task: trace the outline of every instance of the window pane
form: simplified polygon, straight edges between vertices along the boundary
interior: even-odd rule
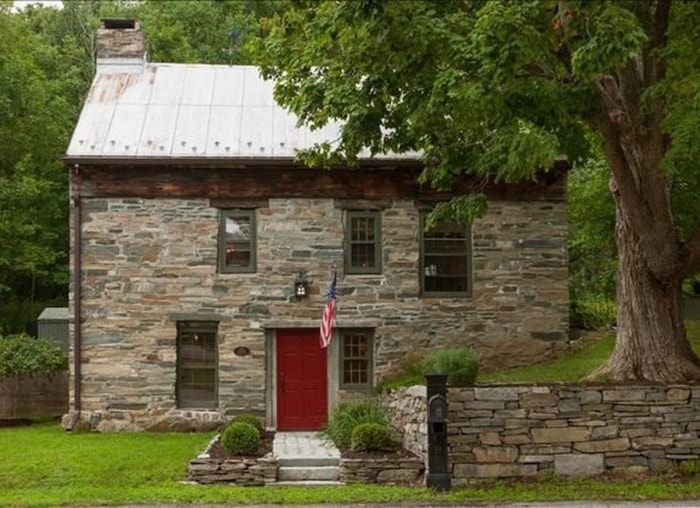
[[[353,244],[351,247],[351,266],[356,267],[371,267],[375,266],[375,248],[373,244]]]
[[[346,262],[347,267],[350,273],[378,273],[380,269],[380,248],[381,234],[379,230],[380,220],[377,212],[363,212],[349,211],[348,215]]]
[[[227,267],[250,267],[252,258],[251,253],[251,218],[248,216],[227,216],[225,219],[225,262]]]
[[[346,332],[343,336],[343,347],[342,380],[343,384],[359,384],[368,385],[370,381],[370,363],[371,359],[370,338],[367,333]]]
[[[423,292],[468,293],[470,289],[469,284],[469,237],[468,230],[463,226],[452,223],[440,223],[431,230],[423,233],[422,256],[423,276]]]
[[[375,220],[371,217],[356,217],[351,219],[351,237],[352,241],[364,241],[375,242]]]
[[[177,382],[177,397],[179,407],[203,408],[216,406],[217,366],[217,339],[216,324],[200,322],[196,325],[189,325],[194,322],[180,322],[178,329],[177,352],[178,357]]]

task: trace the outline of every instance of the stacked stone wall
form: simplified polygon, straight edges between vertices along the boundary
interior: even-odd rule
[[[266,358],[272,323],[289,323],[310,328],[317,327],[326,296],[329,269],[336,264],[339,274],[336,321],[339,326],[372,326],[375,340],[374,373],[377,381],[397,371],[408,358],[419,357],[436,348],[457,345],[475,347],[484,366],[525,364],[555,356],[566,347],[568,324],[566,216],[565,203],[502,201],[491,203],[487,215],[473,225],[473,296],[469,298],[425,298],[420,295],[419,260],[419,207],[411,200],[391,200],[382,211],[382,274],[352,275],[343,273],[345,211],[332,199],[268,199],[268,206],[257,208],[257,273],[224,275],[217,270],[219,211],[205,199],[86,198],[82,200],[83,325],[82,402],[83,418],[118,419],[146,428],[172,425],[164,417],[178,415],[175,397],[177,320],[194,316],[218,319],[218,418],[242,412],[266,415]],[[301,270],[311,283],[309,298],[299,301],[293,297],[293,281]],[[244,356],[235,355],[235,349],[250,351]],[[201,422],[213,419],[205,412]]]
[[[461,485],[474,478],[532,476],[550,472],[564,476],[591,476],[609,472],[628,472],[633,473],[662,471],[683,462],[700,460],[700,387],[681,385],[667,386],[645,385],[560,385],[542,386],[508,385],[449,389],[448,399],[449,407],[448,440],[450,466],[454,485]],[[404,436],[404,442],[425,440],[421,425],[426,421],[425,412],[410,411],[416,400],[412,390],[400,389],[384,399],[394,416],[394,423],[402,426],[411,437]]]
[[[427,390],[425,386],[418,385],[409,387],[396,389],[382,393],[379,398],[380,404],[388,410],[391,428],[396,439],[400,441],[403,448],[413,453],[419,457],[424,457],[427,463]]]

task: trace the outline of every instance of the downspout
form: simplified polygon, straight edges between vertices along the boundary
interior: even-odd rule
[[[74,234],[73,239],[73,290],[74,350],[73,366],[74,374],[74,388],[73,415],[69,431],[79,421],[81,414],[81,367],[82,345],[82,310],[81,306],[82,300],[82,279],[81,275],[82,267],[82,231],[80,185],[79,165],[75,163],[74,167],[72,191],[73,223]]]

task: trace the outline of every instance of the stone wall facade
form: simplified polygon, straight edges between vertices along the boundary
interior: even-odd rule
[[[556,355],[566,347],[568,338],[567,231],[565,203],[542,201],[492,201],[487,215],[473,224],[473,296],[469,298],[429,298],[420,296],[419,265],[419,208],[413,200],[393,200],[382,209],[382,274],[354,275],[343,273],[345,209],[333,199],[270,199],[256,210],[257,234],[257,273],[225,274],[217,272],[217,240],[220,211],[206,199],[82,198],[82,418],[95,420],[121,419],[145,428],[177,427],[181,419],[197,421],[208,427],[220,424],[230,414],[250,412],[269,417],[268,345],[277,328],[300,327],[317,328],[326,297],[329,269],[338,266],[337,327],[372,327],[375,347],[373,372],[376,380],[396,372],[405,361],[444,346],[473,346],[484,365],[524,365]],[[218,319],[218,408],[212,411],[186,411],[176,408],[176,322],[193,317]],[[293,280],[303,270],[311,282],[310,297],[297,302],[293,297]],[[233,353],[236,348],[246,348],[250,353],[242,357]]]

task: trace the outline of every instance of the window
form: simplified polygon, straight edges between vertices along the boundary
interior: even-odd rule
[[[469,226],[443,222],[438,224],[430,230],[426,231],[422,228],[420,273],[422,282],[421,287],[423,294],[427,296],[471,296],[471,235]],[[425,219],[421,222],[425,225]]]
[[[223,273],[252,273],[256,271],[256,237],[255,210],[222,210],[220,218],[219,245],[219,271]]]
[[[176,392],[178,408],[217,408],[217,337],[218,323],[213,321],[179,321],[177,327],[177,373]]]
[[[373,343],[372,337],[369,331],[356,331],[343,331],[340,333],[341,339],[341,352],[340,356],[341,360],[341,389],[369,389],[372,385]]]
[[[346,272],[358,274],[381,273],[381,235],[380,216],[378,212],[369,212],[347,211]]]

